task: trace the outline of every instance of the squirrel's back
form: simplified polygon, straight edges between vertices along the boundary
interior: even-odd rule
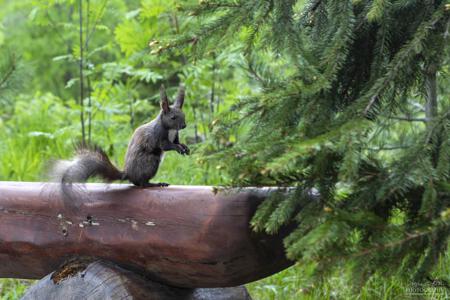
[[[125,158],[124,173],[125,178],[136,185],[145,185],[149,180],[155,176],[157,172],[162,159],[163,152],[159,142],[161,139],[161,130],[158,126],[158,122],[154,119],[153,121],[138,127],[135,131],[128,146]]]

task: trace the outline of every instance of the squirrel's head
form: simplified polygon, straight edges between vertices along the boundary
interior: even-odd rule
[[[183,85],[180,85],[177,97],[174,104],[170,105],[164,86],[162,84],[160,91],[160,95],[161,115],[162,125],[167,129],[171,129],[180,130],[185,128],[186,126],[185,120],[185,116],[182,110],[185,94],[185,89]]]

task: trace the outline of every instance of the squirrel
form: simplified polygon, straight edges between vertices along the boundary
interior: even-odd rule
[[[160,91],[160,102],[161,110],[158,116],[153,120],[137,128],[131,138],[126,153],[124,170],[121,171],[113,165],[105,152],[99,146],[91,146],[84,144],[80,144],[77,149],[75,158],[71,161],[59,161],[55,168],[54,172],[61,181],[64,192],[70,194],[70,191],[66,189],[73,183],[78,182],[86,182],[90,177],[99,176],[107,181],[120,180],[127,180],[140,187],[168,186],[170,184],[164,183],[151,183],[149,182],[156,174],[163,158],[164,152],[174,150],[183,155],[189,155],[190,151],[188,147],[180,142],[178,132],[186,127],[185,116],[182,110],[185,94],[185,89],[183,85],[180,86],[176,100],[171,107],[164,87],[162,84]]]

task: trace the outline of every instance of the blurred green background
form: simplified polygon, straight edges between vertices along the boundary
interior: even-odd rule
[[[84,112],[84,137],[102,146],[118,166],[123,166],[124,155],[129,138],[135,128],[156,116],[159,110],[159,85],[164,83],[170,95],[175,95],[178,84],[182,82],[188,87],[185,108],[188,127],[181,134],[181,141],[191,146],[192,156],[184,157],[172,152],[167,155],[155,181],[189,185],[219,185],[230,180],[219,168],[205,164],[198,150],[211,134],[213,124],[220,113],[228,110],[238,98],[251,95],[259,88],[248,75],[240,48],[234,44],[217,52],[211,51],[199,58],[192,57],[189,49],[172,49],[160,55],[157,50],[160,41],[181,34],[199,26],[196,19],[179,13],[176,8],[178,4],[175,0],[92,0],[83,2],[83,67],[84,77],[83,106],[80,102],[80,34],[78,1],[52,0],[26,0],[16,1],[0,0],[0,180],[43,181],[49,160],[70,157],[73,153],[73,144],[83,136],[79,113]],[[346,270],[332,276],[331,280],[314,284],[304,281],[302,275],[309,272],[308,266],[297,265],[268,278],[246,285],[254,299],[349,299],[354,294],[345,285]],[[404,295],[405,283],[385,278],[374,278],[359,292],[359,299],[395,299]],[[0,283],[0,299],[18,299],[33,281],[2,279]],[[450,273],[450,259],[447,254],[435,271],[438,278],[447,278]],[[429,294],[430,300],[449,296]],[[231,139],[238,139],[240,132],[235,131]],[[284,61],[279,61],[281,71]],[[199,1],[182,1],[195,3]]]

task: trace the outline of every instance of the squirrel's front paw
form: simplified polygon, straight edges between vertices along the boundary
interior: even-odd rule
[[[190,154],[190,149],[184,144],[180,144],[184,149],[185,154],[188,155]]]
[[[180,154],[183,155],[188,155],[190,152],[189,148],[186,145],[182,144],[178,144],[177,147],[176,151]]]

